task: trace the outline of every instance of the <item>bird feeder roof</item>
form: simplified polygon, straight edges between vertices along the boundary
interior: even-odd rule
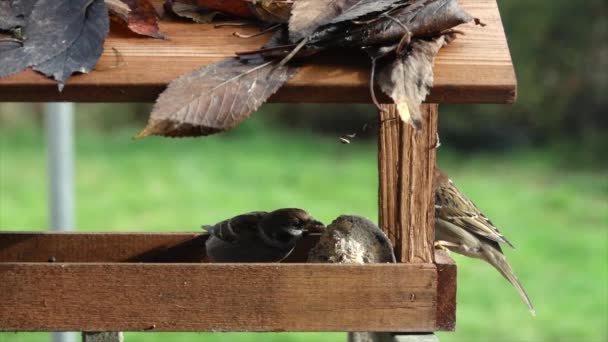
[[[113,26],[104,46],[104,51],[96,70],[88,74],[71,78],[63,91],[58,92],[56,83],[31,70],[0,79],[0,101],[148,102],[154,101],[170,81],[185,73],[234,55],[235,51],[245,51],[260,48],[269,36],[246,39],[233,36],[234,31],[249,33],[255,32],[256,28],[225,27],[215,29],[213,25],[189,23],[164,16],[160,24],[161,30],[169,39],[163,40],[137,36]],[[516,79],[496,0],[459,0],[462,7],[487,25],[483,28],[472,23],[456,27],[465,34],[441,50],[435,61],[435,83],[427,102],[438,103],[513,103],[516,97]],[[310,59],[300,73],[270,98],[270,102],[337,102],[370,103],[369,82],[369,61],[365,56],[339,52],[325,54]]]

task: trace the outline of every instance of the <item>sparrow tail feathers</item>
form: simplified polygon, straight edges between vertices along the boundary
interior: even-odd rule
[[[522,284],[520,282],[514,273],[512,269],[508,263],[505,256],[497,250],[491,249],[485,249],[483,255],[485,260],[493,266],[515,287],[523,301],[525,302],[533,316],[535,316],[536,312],[534,307]]]

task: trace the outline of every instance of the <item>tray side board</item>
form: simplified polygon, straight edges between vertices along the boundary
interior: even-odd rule
[[[384,264],[350,265],[292,263],[270,264],[204,264],[204,234],[182,233],[4,233],[0,234],[0,294],[0,331],[363,331],[409,332],[451,330],[455,324],[448,321],[455,316],[455,299],[442,293],[456,287],[455,270],[447,259],[437,257],[437,264]],[[307,249],[314,244],[318,237],[307,238],[291,261],[304,262]],[[445,267],[452,277],[438,272]]]

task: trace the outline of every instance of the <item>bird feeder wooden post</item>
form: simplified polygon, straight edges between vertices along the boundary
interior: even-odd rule
[[[460,0],[462,7],[486,23],[486,28],[467,24],[457,28],[466,34],[442,49],[436,60],[434,88],[423,106],[423,130],[419,133],[397,120],[394,105],[384,105],[379,115],[379,223],[394,243],[399,263],[355,265],[305,264],[307,250],[316,242],[316,236],[304,240],[285,264],[208,264],[203,246],[207,235],[196,233],[53,233],[0,232],[0,331],[84,331],[92,340],[104,332],[137,331],[320,331],[423,333],[423,338],[436,339],[427,333],[454,329],[456,304],[456,266],[447,255],[433,249],[433,172],[437,139],[438,103],[509,103],[515,100],[516,82],[496,0]],[[267,37],[243,39],[232,36],[234,28],[218,28],[175,21],[167,18],[161,22],[161,29],[170,40],[138,38],[123,32],[112,32],[106,41],[98,71],[72,78],[62,93],[58,93],[56,84],[29,70],[0,80],[0,101],[29,101],[124,102],[153,101],[170,81],[191,70],[233,55],[235,51],[251,50],[262,45]],[[297,76],[270,99],[275,102],[371,103],[368,87],[369,63],[364,56],[344,58],[338,54],[326,54],[310,61]],[[420,338],[413,335],[394,339],[413,341]],[[221,286],[223,291],[208,291]]]

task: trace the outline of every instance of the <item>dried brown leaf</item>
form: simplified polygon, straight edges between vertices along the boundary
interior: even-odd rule
[[[456,0],[419,0],[406,2],[401,0],[389,6],[390,0],[377,0],[378,3],[385,3],[378,8],[385,8],[380,12],[374,12],[368,15],[358,18],[356,23],[351,21],[355,15],[364,13],[374,7],[367,2],[353,7],[327,24],[319,28],[307,38],[307,43],[298,50],[293,58],[306,57],[327,49],[348,47],[363,48],[401,44],[400,49],[408,44],[409,38],[430,38],[437,37],[453,27],[473,20],[474,18],[461,8]],[[269,57],[283,57],[294,51],[298,44],[294,43],[293,39],[279,48],[257,50],[257,54]],[[246,51],[242,54],[255,55],[256,51]]]
[[[221,12],[202,8],[192,3],[188,3],[175,1],[171,3],[170,8],[173,13],[180,17],[190,19],[197,23],[210,23]]]
[[[321,26],[328,24],[333,24],[356,19],[369,14],[384,11],[403,0],[299,0],[294,3],[291,16],[289,23],[290,38],[294,42],[308,36]]]
[[[159,31],[159,16],[154,7],[148,0],[105,0],[107,6],[110,14],[114,15],[114,18],[118,18],[122,23],[126,24],[131,31],[138,34],[156,38],[165,39],[164,35]]]
[[[411,34],[414,37],[429,37],[436,36],[442,32],[455,26],[474,20],[471,16],[459,6],[457,0],[417,0],[404,7],[391,11],[390,16],[381,16],[365,25],[350,25],[338,24],[328,25],[315,32],[310,39],[310,45],[315,46],[320,50],[337,47],[356,47],[382,45],[389,45],[401,41],[403,37]]]
[[[402,0],[359,0],[351,6],[343,11],[343,13],[337,16],[327,23],[334,24],[346,21],[349,21],[362,18],[362,17],[367,16],[374,13],[379,14],[388,10],[397,6],[403,6],[406,2]]]
[[[299,71],[299,67],[291,66],[277,66],[277,61],[266,61],[260,58],[244,62],[236,58],[230,58],[184,75],[173,81],[165,91],[159,96],[151,114],[148,124],[139,134],[136,138],[141,138],[151,135],[160,135],[173,137],[202,136],[217,133],[234,127],[249,116],[285,83],[293,77]]]
[[[129,14],[130,14],[131,10],[127,4],[120,0],[104,0],[106,4],[106,6],[110,12],[111,13],[119,16],[122,18],[128,18]]]
[[[294,41],[298,41],[314,32],[317,28],[328,22],[343,12],[345,8],[358,0],[298,0],[293,5],[291,17],[289,23],[290,38]]]
[[[108,12],[103,0],[92,0],[85,13],[84,19],[77,39],[64,51],[58,55],[44,62],[34,66],[34,70],[54,79],[58,82],[59,91],[61,91],[70,76],[75,73],[87,73],[94,68],[103,51],[103,44],[108,33],[109,29],[109,25]]]
[[[36,2],[36,0],[0,0],[0,30],[10,30],[19,27],[24,27],[26,24]]]
[[[39,0],[31,10],[25,26],[25,39],[22,46],[6,50],[2,49],[0,57],[0,77],[8,76],[21,71],[30,66],[35,66],[56,57],[71,47],[78,38],[87,20],[86,16],[87,10],[93,2],[92,0],[73,0],[67,1]]]
[[[165,8],[169,9],[176,4],[180,3],[194,6],[199,9],[209,12],[220,12],[225,15],[234,16],[246,19],[252,19],[254,16],[250,8],[251,1],[245,0],[165,0]]]
[[[433,81],[433,65],[435,57],[442,46],[446,45],[446,39],[444,35],[430,41],[424,40],[414,40],[411,45],[411,49],[408,54],[402,56],[398,56],[392,61],[380,68],[376,80],[382,91],[392,98],[397,107],[398,112],[402,120],[409,123],[417,129],[421,129],[422,125],[420,107],[432,87]]]
[[[459,4],[457,0],[419,0],[409,6],[412,10],[403,9],[400,13],[394,15],[399,20],[416,36],[432,35],[454,27],[458,25],[473,21],[475,18],[465,11]]]
[[[280,23],[287,23],[290,19],[293,4],[291,1],[279,0],[257,0],[259,1],[248,2],[251,11],[257,19],[263,22],[275,24]]]

